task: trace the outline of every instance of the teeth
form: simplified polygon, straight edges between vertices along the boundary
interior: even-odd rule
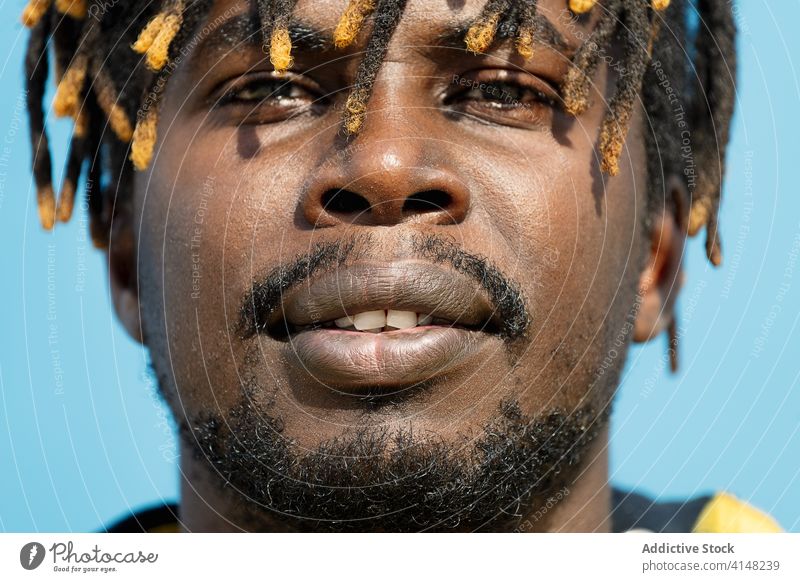
[[[398,329],[414,328],[417,324],[417,313],[410,311],[405,311],[388,309],[386,319],[386,326]]]
[[[353,318],[349,316],[344,316],[346,317],[339,318],[334,321],[336,327],[340,328],[344,328],[353,326],[354,324]]]
[[[376,329],[379,330],[386,326],[386,312],[383,310],[378,310],[374,311],[369,311],[356,314],[353,318],[353,324],[356,329],[360,331]]]
[[[409,329],[419,326],[430,325],[442,325],[451,326],[451,323],[440,318],[436,318],[429,314],[390,309],[388,310],[373,310],[339,318],[335,320],[320,324],[322,328],[329,328],[372,333],[380,333],[386,331]],[[309,328],[314,326],[302,326],[301,329]]]

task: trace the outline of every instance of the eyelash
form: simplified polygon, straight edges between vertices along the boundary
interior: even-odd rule
[[[544,104],[552,107],[556,105],[555,100],[542,91],[528,87],[523,87],[518,84],[509,82],[497,82],[493,83],[486,83],[484,89],[481,89],[479,84],[458,95],[462,98],[470,93],[477,93],[488,96],[487,101],[496,101],[491,97],[498,98],[498,102],[515,107],[525,102],[525,99],[518,97],[511,97],[510,92],[503,89],[509,87],[516,89],[520,89],[530,95],[534,96],[535,100]]]
[[[471,77],[461,77],[458,82],[459,87],[446,98],[446,105],[460,113],[472,114],[482,117],[492,117],[491,121],[503,122],[505,118],[514,121],[524,121],[532,123],[543,123],[548,115],[561,108],[561,103],[557,92],[550,84],[527,73],[503,70],[486,75],[482,72]],[[528,116],[522,120],[519,116]]]
[[[327,100],[319,89],[311,86],[311,82],[291,74],[278,77],[271,73],[261,73],[239,78],[215,92],[219,96],[216,100],[215,107],[247,107],[252,114],[257,114],[263,104],[271,104],[275,107],[291,108],[296,110],[307,109],[317,106],[325,105]],[[248,92],[259,92],[254,96],[246,97]]]

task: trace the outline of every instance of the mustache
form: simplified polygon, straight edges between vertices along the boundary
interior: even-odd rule
[[[369,255],[368,249],[374,248],[370,234],[357,234],[344,239],[316,243],[311,250],[275,267],[262,279],[256,281],[242,300],[238,323],[240,334],[245,338],[266,332],[266,323],[270,315],[280,309],[284,294],[290,289],[318,275],[340,268]],[[437,264],[443,264],[473,280],[486,295],[501,323],[500,336],[510,341],[525,337],[531,325],[532,317],[520,285],[510,277],[505,275],[486,257],[466,251],[448,236],[418,233],[411,236],[411,254],[408,258],[424,259]]]

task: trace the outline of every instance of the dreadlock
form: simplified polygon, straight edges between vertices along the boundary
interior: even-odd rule
[[[33,157],[33,170],[41,223],[47,230],[70,217],[81,176],[88,165],[86,186],[94,240],[100,247],[107,244],[111,221],[128,206],[131,169],[145,169],[151,161],[157,139],[159,106],[177,51],[190,40],[212,6],[212,0],[170,0],[108,3],[101,0],[29,0],[21,19],[31,30],[26,57],[27,102]],[[663,187],[664,169],[685,175],[691,198],[677,203],[688,210],[687,229],[693,235],[707,226],[707,256],[716,265],[721,262],[718,216],[725,155],[734,103],[735,29],[730,1],[714,0],[564,0],[576,20],[597,11],[595,29],[573,56],[573,64],[560,87],[564,111],[577,116],[589,107],[591,87],[603,51],[619,46],[625,73],[614,77],[615,86],[603,120],[598,143],[601,171],[615,175],[633,112],[640,97],[649,116],[666,125],[670,112],[650,65],[653,61],[668,63],[680,92],[692,95],[688,113],[693,135],[692,154],[697,177],[681,167],[680,142],[673,131],[654,130],[647,135],[650,183]],[[350,0],[333,34],[333,45],[340,49],[352,44],[371,17],[373,22],[344,112],[343,127],[347,135],[357,134],[364,124],[368,102],[392,37],[404,12],[408,0]],[[517,54],[526,59],[532,58],[536,28],[537,0],[488,0],[465,36],[465,49],[479,54],[496,43],[500,24],[510,23]],[[254,0],[261,25],[263,47],[277,73],[286,72],[294,63],[289,25],[297,0]],[[64,179],[56,205],[43,101],[52,51],[58,85],[52,111],[75,121]],[[690,40],[683,33],[691,9],[700,17],[698,31]],[[675,41],[690,44],[691,67],[676,56]],[[663,23],[680,34],[671,40],[657,33]],[[698,80],[693,91],[682,86],[692,79]]]
[[[350,134],[357,133],[363,123],[367,104],[372,92],[378,71],[388,49],[389,42],[402,16],[407,0],[379,0],[376,10],[376,18],[373,30],[368,40],[365,54],[358,69],[354,85],[345,107],[345,129]]]

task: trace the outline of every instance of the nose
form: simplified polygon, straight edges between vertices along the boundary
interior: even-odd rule
[[[468,185],[459,178],[452,164],[441,156],[433,155],[431,150],[436,147],[432,141],[421,137],[410,137],[377,142],[361,142],[325,161],[307,186],[302,205],[304,217],[311,226],[318,228],[347,224],[389,226],[409,222],[442,225],[462,223],[468,214],[471,198]]]

